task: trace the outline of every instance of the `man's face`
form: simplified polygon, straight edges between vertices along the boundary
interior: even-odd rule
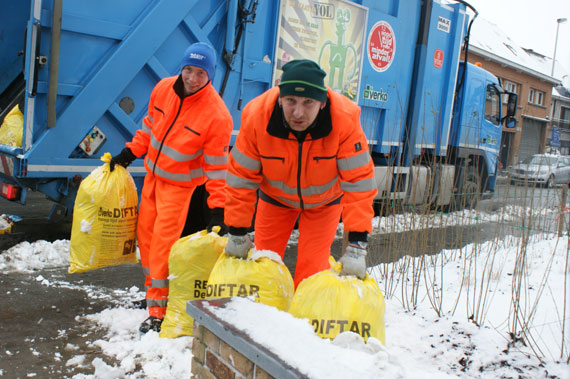
[[[314,122],[320,110],[324,107],[325,103],[316,100],[311,98],[296,96],[283,96],[278,99],[280,106],[282,107],[285,119],[291,128],[296,131],[304,131]]]
[[[183,68],[181,74],[182,80],[184,84],[185,94],[192,94],[198,91],[208,83],[209,79],[206,71],[199,67],[195,66],[188,65]]]

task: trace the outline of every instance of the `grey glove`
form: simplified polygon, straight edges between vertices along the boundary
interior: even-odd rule
[[[230,233],[228,235],[228,241],[225,249],[225,253],[227,256],[231,256],[239,258],[246,258],[249,250],[252,246],[252,242],[247,234],[241,236],[239,235],[234,235]]]
[[[340,275],[343,276],[354,275],[361,279],[365,279],[366,269],[366,263],[365,259],[367,252],[366,247],[368,243],[360,241],[361,242],[350,242],[347,246],[344,254],[339,261],[342,265],[342,269]]]

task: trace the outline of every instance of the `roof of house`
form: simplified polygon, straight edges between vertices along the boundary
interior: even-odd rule
[[[500,63],[514,68],[555,84],[562,83],[566,88],[570,88],[570,71],[558,60],[556,60],[554,75],[551,76],[552,68],[552,59],[536,52],[531,49],[526,49],[522,47],[515,42],[508,36],[495,24],[479,16],[474,21],[471,30],[470,41],[470,50],[478,54]]]

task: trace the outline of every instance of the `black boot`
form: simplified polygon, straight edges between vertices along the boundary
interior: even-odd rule
[[[146,319],[146,320],[142,322],[139,328],[139,330],[141,334],[145,334],[149,331],[152,330],[158,333],[161,329],[161,325],[163,321],[163,319],[152,316],[151,316]]]

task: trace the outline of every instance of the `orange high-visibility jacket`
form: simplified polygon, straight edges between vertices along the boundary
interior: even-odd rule
[[[360,125],[360,108],[347,98],[329,89],[327,106],[320,112],[316,124],[311,127],[302,143],[284,125],[282,111],[277,102],[279,88],[275,87],[249,102],[243,111],[240,130],[235,145],[230,154],[226,192],[225,224],[234,227],[249,227],[252,222],[258,187],[262,198],[267,197],[283,206],[304,209],[319,207],[341,199],[343,206],[342,218],[346,231],[372,232],[373,200],[377,192],[374,176],[374,168],[368,149],[366,138]]]
[[[206,182],[206,188],[209,194],[208,202],[209,208],[224,207],[225,197],[224,191],[228,157],[229,143],[233,126],[232,118],[223,101],[210,83],[197,92],[184,98],[183,83],[179,75],[160,80],[151,93],[147,116],[143,118],[142,128],[138,130],[132,141],[126,144],[137,157],[146,154],[145,167],[149,175],[155,175],[163,180],[182,187],[198,186]]]

